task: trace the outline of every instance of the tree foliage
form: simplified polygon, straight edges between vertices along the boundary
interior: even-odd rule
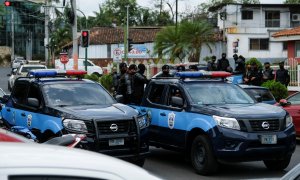
[[[224,4],[238,3],[241,4],[260,4],[260,1],[258,0],[211,0],[204,3],[202,3],[191,13],[189,13],[183,18],[190,19],[191,16],[193,20],[205,19],[211,16],[215,16],[218,14],[214,11],[215,12],[209,12],[209,9],[215,7],[217,7]]]
[[[300,4],[300,0],[286,0],[282,3],[287,4]]]
[[[137,4],[136,0],[106,0],[105,2],[99,5],[99,10],[93,13],[96,15],[93,17],[88,17],[87,22],[89,28],[96,26],[111,26],[114,24],[117,26],[121,26],[126,24],[127,20],[126,21],[127,13],[127,7],[128,5],[129,19],[129,26],[159,26],[172,25],[173,21],[168,11],[162,9],[156,4],[154,10],[142,7]],[[82,24],[85,25],[85,18],[79,18],[79,29],[81,29]]]
[[[200,54],[202,45],[208,45],[208,48],[210,42],[214,41],[213,34],[213,30],[211,26],[207,22],[203,21],[192,22],[186,21],[179,24],[177,29],[173,26],[169,26],[163,29],[157,33],[155,40],[154,52],[159,55],[160,60],[164,56],[169,57],[171,62],[178,58],[181,62],[186,56],[191,62],[198,62],[200,58]]]

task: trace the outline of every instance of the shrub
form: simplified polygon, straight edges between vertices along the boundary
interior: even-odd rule
[[[268,81],[262,84],[262,86],[268,88],[274,96],[277,102],[278,101],[281,99],[283,99],[287,97],[288,95],[288,91],[286,87],[282,84],[279,82],[277,82],[273,80],[269,81]]]
[[[252,64],[250,63],[254,62],[258,65],[259,69],[262,69],[263,68],[262,63],[255,58],[250,58],[250,59],[246,61],[246,66]]]
[[[111,74],[108,74],[101,76],[100,81],[101,85],[110,92],[112,92],[113,78]]]
[[[93,74],[89,75],[85,75],[84,78],[87,79],[97,82],[99,82],[99,77],[97,75]]]

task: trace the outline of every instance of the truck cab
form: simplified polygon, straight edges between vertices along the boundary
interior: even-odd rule
[[[107,91],[99,84],[95,82],[80,78],[87,72],[83,71],[60,71],[47,69],[49,70],[40,70],[30,71],[30,76],[26,77],[21,77],[16,80],[12,93],[9,97],[2,99],[3,108],[2,109],[2,117],[5,124],[8,128],[14,126],[21,126],[26,127],[32,131],[41,143],[51,138],[70,133],[74,133],[85,134],[87,137],[87,141],[83,148],[98,152],[125,159],[142,166],[149,151],[147,131],[149,123],[145,115],[139,113],[134,109],[128,106],[117,103]],[[72,75],[79,76],[76,78],[69,77]]]
[[[149,132],[150,145],[176,151],[183,152],[190,158],[193,166],[197,173],[205,175],[215,173],[219,166],[219,162],[226,161],[232,162],[237,161],[263,161],[267,168],[275,170],[280,170],[286,168],[289,164],[292,154],[296,148],[295,130],[291,117],[288,112],[280,108],[267,104],[257,102],[251,97],[239,86],[228,82],[224,79],[231,74],[224,72],[210,72],[201,71],[197,72],[183,72],[177,73],[175,78],[156,78],[151,80],[146,89],[141,105],[136,107],[139,111],[147,113],[148,117],[151,121]]]

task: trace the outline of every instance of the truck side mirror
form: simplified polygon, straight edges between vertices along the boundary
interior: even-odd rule
[[[257,102],[262,102],[262,97],[260,95],[256,95],[254,96]]]
[[[171,99],[171,104],[172,106],[182,108],[184,104],[183,99],[183,98],[175,96],[172,96]]]
[[[124,103],[124,99],[123,95],[116,95],[115,98],[118,103]]]
[[[281,99],[279,102],[280,105],[284,107],[292,104],[285,99]]]
[[[34,98],[28,98],[27,101],[29,106],[36,108],[38,108],[40,104],[38,99]]]

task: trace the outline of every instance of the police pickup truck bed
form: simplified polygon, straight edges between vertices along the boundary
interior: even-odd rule
[[[42,142],[52,137],[70,133],[77,133],[86,134],[88,138],[86,143],[83,147],[90,150],[126,159],[142,166],[145,159],[145,155],[149,152],[147,136],[147,128],[149,124],[145,116],[141,115],[134,109],[128,106],[117,103],[105,89],[99,84],[92,81],[79,78],[70,78],[64,76],[75,75],[82,75],[86,73],[85,71],[65,71],[67,72],[52,70],[37,70],[30,72],[31,77],[22,77],[17,79],[14,87],[11,96],[4,98],[2,102],[3,106],[2,113],[3,120],[8,127],[15,126],[23,126],[29,128],[38,138]]]
[[[139,111],[147,113],[151,121],[149,132],[150,145],[178,151],[185,152],[190,158],[193,166],[197,173],[206,175],[217,171],[219,162],[224,161],[257,161],[262,160],[268,169],[279,170],[286,168],[289,163],[296,146],[295,131],[291,116],[282,108],[262,103],[258,103],[253,99],[240,87],[231,83],[228,83],[221,78],[231,75],[225,72],[182,72],[177,74],[178,78],[160,79],[152,79],[146,89],[141,105],[136,107]]]

